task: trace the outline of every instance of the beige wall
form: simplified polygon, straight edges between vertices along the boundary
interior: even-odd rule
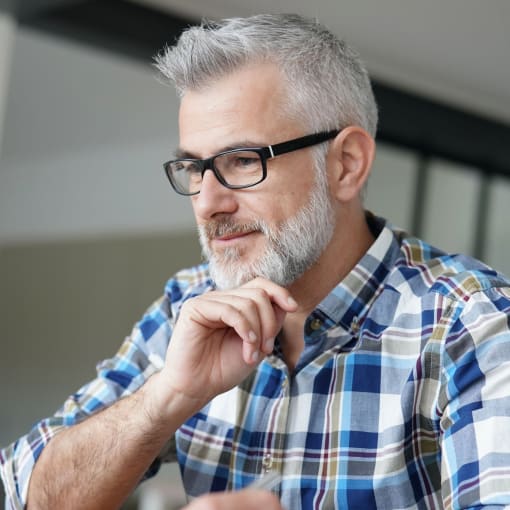
[[[200,261],[200,253],[195,232],[179,234],[115,239],[19,245],[0,248],[0,314],[2,353],[0,360],[0,445],[4,445],[26,431],[34,421],[53,412],[70,393],[94,376],[95,363],[112,355],[151,302],[162,294],[165,281],[177,270]]]

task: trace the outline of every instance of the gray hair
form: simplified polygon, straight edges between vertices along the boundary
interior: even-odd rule
[[[166,48],[155,59],[156,66],[164,76],[172,81],[180,97],[188,90],[199,90],[206,87],[211,81],[225,76],[248,63],[267,61],[275,63],[281,70],[287,86],[287,103],[284,107],[286,113],[298,120],[312,132],[343,128],[349,125],[358,125],[375,137],[377,122],[377,108],[367,71],[356,52],[318,22],[295,15],[278,14],[226,19],[218,23],[205,21],[199,26],[190,27],[181,36],[175,46]]]

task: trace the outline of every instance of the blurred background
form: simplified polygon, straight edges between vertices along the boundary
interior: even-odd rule
[[[178,269],[201,260],[188,199],[177,197],[165,179],[161,164],[169,158],[177,144],[177,101],[173,89],[159,82],[151,58],[166,44],[171,44],[183,28],[205,17],[218,18],[267,12],[296,12],[319,19],[360,51],[372,75],[381,116],[377,157],[368,189],[367,208],[448,251],[469,253],[510,275],[510,86],[510,3],[505,0],[430,0],[426,2],[403,0],[257,0],[113,0],[79,1],[70,0],[0,1],[0,446],[5,446],[28,430],[34,421],[57,410],[65,397],[93,377],[96,362],[111,356],[151,302],[162,293],[164,282]],[[183,503],[176,466],[169,466],[161,476],[139,488],[124,508],[159,510],[177,508]]]

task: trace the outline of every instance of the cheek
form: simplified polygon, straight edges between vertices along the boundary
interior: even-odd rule
[[[266,201],[257,205],[257,216],[267,222],[270,226],[275,227],[279,226],[290,218],[296,215],[306,202],[309,193],[299,193],[298,191],[286,189],[273,195],[270,201]]]

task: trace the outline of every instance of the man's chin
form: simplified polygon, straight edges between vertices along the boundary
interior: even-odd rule
[[[251,280],[255,277],[250,270],[249,265],[241,263],[240,261],[231,261],[225,262],[223,259],[221,263],[211,260],[209,263],[211,276],[217,287],[225,290],[238,287]]]

